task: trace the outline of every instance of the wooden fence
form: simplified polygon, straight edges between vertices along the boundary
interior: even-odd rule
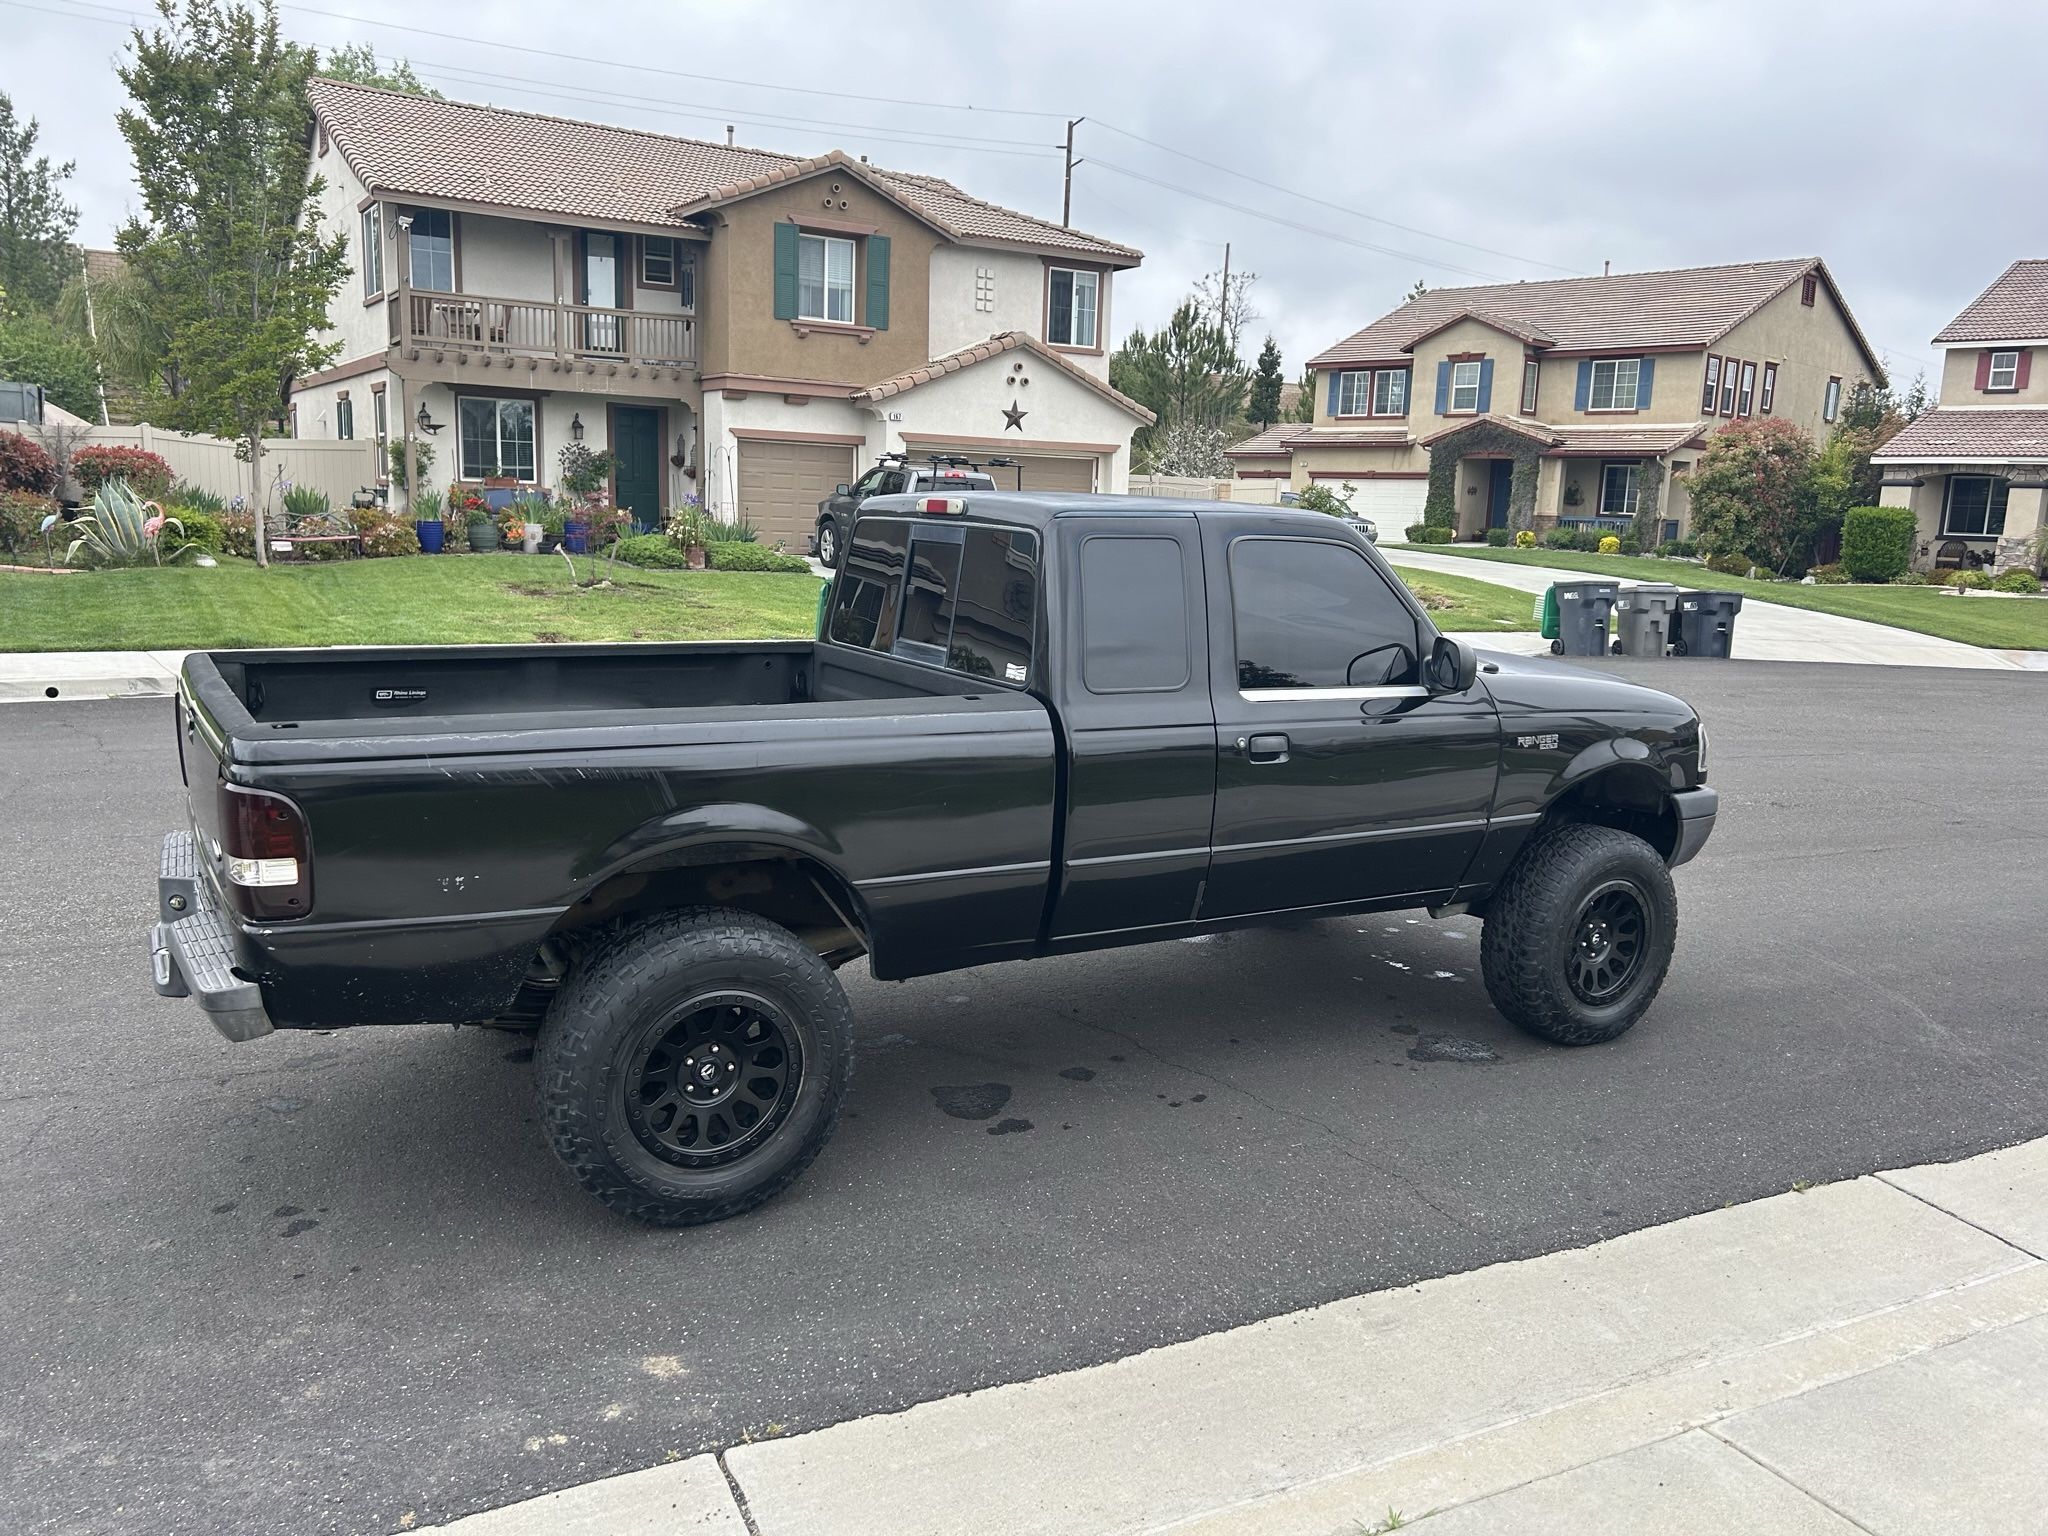
[[[145,425],[69,428],[49,426],[22,428],[28,435],[39,438],[53,454],[60,456],[87,447],[136,447],[158,454],[168,462],[176,479],[226,499],[256,491],[251,466],[237,458],[235,442],[203,435],[186,435]],[[266,438],[259,472],[265,489],[279,479],[322,491],[334,506],[345,506],[358,489],[376,484],[380,471],[380,450],[374,439],[345,441]]]

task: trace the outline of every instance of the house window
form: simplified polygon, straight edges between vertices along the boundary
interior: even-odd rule
[[[1734,416],[1738,384],[1739,361],[1733,358],[1723,358],[1719,414],[1723,416]]]
[[[1746,361],[1741,365],[1740,384],[1737,415],[1747,417],[1752,414],[1756,377],[1756,363]]]
[[[1990,360],[1987,375],[1986,389],[1992,391],[2009,391],[2017,389],[2019,352],[2015,351],[1995,351],[1990,354]]]
[[[1774,362],[1766,362],[1763,366],[1760,407],[1760,414],[1768,416],[1773,413],[1778,365]]]
[[[1802,305],[1810,307],[1816,303],[1817,284],[1817,274],[1809,273],[1802,279],[1801,300]]]
[[[1540,375],[1540,363],[1534,359],[1525,359],[1520,409],[1523,414],[1535,414],[1538,402]]]
[[[1705,359],[1704,385],[1701,406],[1702,412],[1709,415],[1716,413],[1720,384],[1722,360],[1719,356],[1710,354]]]
[[[1600,508],[1600,516],[1614,518],[1633,518],[1637,510],[1639,490],[1639,466],[1634,463],[1613,463],[1603,466]]]
[[[371,299],[381,295],[383,287],[380,206],[373,204],[362,211],[360,248],[364,298]]]
[[[372,393],[373,415],[373,426],[376,439],[380,445],[388,443],[388,417],[386,392],[381,388],[375,388]]]
[[[977,267],[975,272],[974,307],[977,313],[992,313],[995,306],[995,270],[990,267]]]
[[[1048,270],[1049,289],[1046,339],[1052,344],[1091,349],[1097,346],[1097,324],[1100,276],[1095,272],[1054,267]]]
[[[530,482],[536,480],[535,404],[528,398],[464,396],[458,400],[460,475],[465,480],[508,478]]]
[[[669,288],[676,286],[679,263],[675,239],[664,237],[642,237],[640,283],[647,287]]]
[[[798,315],[804,319],[850,324],[854,323],[854,291],[855,245],[853,239],[801,233],[798,244]]]
[[[1637,401],[1640,359],[1629,358],[1614,360],[1595,360],[1592,365],[1589,409],[1593,411],[1631,411],[1637,409]]]
[[[1823,416],[1824,422],[1832,423],[1836,420],[1839,410],[1842,387],[1842,379],[1831,376],[1828,380],[1824,391]]]
[[[1346,371],[1338,374],[1336,380],[1336,416],[1360,416],[1370,414],[1372,376],[1370,371]]]
[[[339,392],[336,407],[336,436],[338,440],[354,440],[353,404],[346,390]]]
[[[454,269],[453,215],[446,210],[416,209],[410,211],[412,223],[409,233],[410,276],[412,287],[440,292],[456,292]]]
[[[1378,370],[1374,375],[1371,414],[1378,416],[1402,416],[1406,414],[1406,399],[1409,375],[1406,369]]]
[[[1449,409],[1453,412],[1477,412],[1480,391],[1481,362],[1477,360],[1453,362],[1452,366]]]
[[[1942,531],[1944,537],[1994,538],[2003,534],[2010,482],[2001,477],[1973,476],[1951,476],[1947,482]]]

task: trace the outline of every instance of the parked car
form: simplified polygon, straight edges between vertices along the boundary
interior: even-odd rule
[[[844,555],[844,537],[859,506],[870,497],[882,495],[933,493],[951,494],[998,489],[996,482],[983,467],[963,459],[936,459],[920,465],[901,455],[884,455],[881,461],[851,484],[838,485],[833,495],[820,503],[810,551],[828,568],[837,569]]]
[[[1535,1036],[1574,1046],[1613,1039],[1650,1008],[1671,957],[1678,913],[1670,870],[1697,854],[1715,823],[1705,732],[1689,706],[1657,690],[1545,660],[1487,656],[1438,631],[1375,551],[1319,513],[1221,504],[975,492],[864,500],[817,641],[193,653],[183,668],[174,724],[190,824],[164,838],[152,953],[157,991],[192,998],[232,1041],[288,1030],[450,1022],[535,1032],[542,1126],[584,1187],[631,1217],[680,1226],[744,1212],[788,1185],[819,1152],[841,1111],[852,1054],[852,1010],[833,970],[861,956],[881,980],[1184,937],[1289,917],[1416,908],[1482,917],[1481,976],[1497,1009]]]
[[[1368,543],[1377,543],[1377,527],[1372,520],[1362,515],[1354,513],[1344,513],[1339,520]]]

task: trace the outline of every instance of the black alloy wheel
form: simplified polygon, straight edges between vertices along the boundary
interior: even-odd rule
[[[1617,880],[1597,888],[1581,906],[1567,967],[1568,981],[1576,998],[1596,1008],[1611,1002],[1633,983],[1651,946],[1654,919],[1642,892],[1629,881]]]
[[[692,998],[650,1025],[638,1041],[625,1081],[627,1120],[642,1145],[662,1159],[684,1168],[713,1168],[737,1161],[770,1136],[786,1116],[797,1095],[804,1064],[796,1030],[772,1001],[752,993],[723,992]]]

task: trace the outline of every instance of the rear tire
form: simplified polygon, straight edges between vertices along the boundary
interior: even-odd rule
[[[818,558],[828,569],[837,569],[843,553],[839,531],[836,522],[828,519],[820,523],[817,530]]]
[[[753,1209],[790,1185],[819,1153],[834,1129],[851,1069],[851,1007],[831,969],[787,930],[749,913],[713,908],[668,914],[633,928],[601,949],[565,980],[550,1007],[535,1050],[542,1122],[556,1153],[588,1190],[618,1212],[654,1225],[684,1226],[716,1221]]]
[[[1674,946],[1677,918],[1675,888],[1663,859],[1644,840],[1608,826],[1568,823],[1541,830],[1516,860],[1489,901],[1481,942],[1482,978],[1497,1009],[1520,1028],[1557,1044],[1582,1045],[1612,1040],[1631,1028],[1652,1004],[1667,971]]]

